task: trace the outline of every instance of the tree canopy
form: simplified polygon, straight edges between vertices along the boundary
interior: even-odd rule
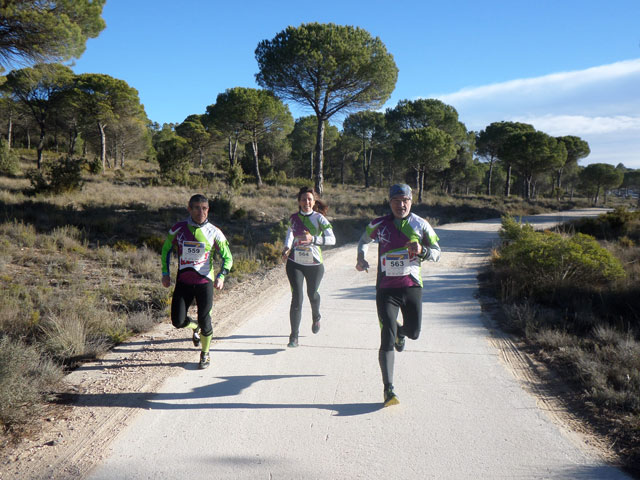
[[[499,159],[503,160],[506,165],[505,196],[509,196],[510,192],[511,176],[511,165],[509,161],[500,158],[500,152],[505,142],[512,134],[520,132],[532,132],[536,130],[532,125],[518,122],[502,121],[492,123],[483,130],[478,133],[476,140],[476,146],[478,155],[488,160],[489,166],[487,182],[487,194],[491,195],[491,190],[494,162]]]
[[[525,194],[526,199],[531,199],[531,186],[535,174],[556,169],[565,163],[567,155],[565,145],[544,132],[534,131],[532,132],[516,133],[509,136],[502,146],[499,155],[516,168],[526,183]]]
[[[0,68],[15,63],[27,64],[54,61],[64,61],[81,56],[85,49],[87,38],[96,38],[106,25],[101,16],[105,0],[5,0],[0,3]]]
[[[419,128],[403,130],[400,134],[400,139],[395,145],[395,153],[398,158],[407,161],[417,174],[418,192],[418,201],[422,200],[424,176],[429,173],[439,172],[448,167],[451,159],[455,156],[456,150],[455,143],[451,135],[435,127],[429,126]]]
[[[285,105],[269,91],[242,87],[228,89],[222,94],[218,95],[215,105],[208,109],[210,116],[215,124],[224,131],[229,132],[237,141],[241,138],[245,138],[251,142],[254,161],[254,169],[257,185],[261,187],[262,183],[259,166],[258,145],[260,140],[269,135],[284,137],[293,129],[293,118],[287,106]]]
[[[398,72],[395,62],[380,39],[372,36],[366,31],[358,27],[329,24],[310,23],[295,27],[289,26],[272,39],[260,42],[255,52],[259,68],[256,80],[259,85],[272,91],[283,100],[290,100],[311,107],[317,118],[315,185],[320,194],[323,188],[323,146],[325,121],[340,111],[354,111],[382,106],[394,90]]]
[[[580,172],[580,180],[584,189],[592,195],[594,204],[597,204],[601,190],[605,190],[618,187],[622,184],[624,173],[611,165],[603,163],[595,163],[587,166]]]
[[[40,135],[37,150],[37,165],[39,169],[42,164],[45,137],[48,124],[50,119],[54,97],[70,87],[74,76],[72,71],[68,67],[58,64],[39,64],[34,66],[12,71],[7,75],[6,81],[1,88],[13,98],[25,107],[40,129]]]

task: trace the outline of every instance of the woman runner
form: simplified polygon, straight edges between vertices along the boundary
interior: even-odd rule
[[[301,309],[304,295],[303,290],[303,280],[307,285],[307,294],[311,305],[312,315],[312,333],[317,334],[320,328],[320,297],[318,289],[324,273],[324,269],[321,246],[335,245],[336,240],[331,225],[325,216],[329,207],[319,199],[314,189],[307,187],[302,187],[297,196],[299,211],[291,215],[290,224],[284,241],[285,247],[282,253],[283,259],[286,263],[286,271],[292,290],[292,299],[290,309],[290,322],[291,330],[288,347],[297,347],[301,317]]]

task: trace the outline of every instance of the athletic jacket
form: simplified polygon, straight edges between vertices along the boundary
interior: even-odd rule
[[[222,231],[207,220],[201,225],[196,224],[190,217],[186,220],[177,223],[170,229],[162,250],[162,275],[169,275],[170,258],[172,250],[177,250],[179,265],[177,277],[177,281],[188,284],[201,284],[214,280],[214,257],[216,252],[221,256],[223,264],[218,277],[223,279],[230,270],[233,263],[231,252],[227,240]]]
[[[411,212],[407,217],[398,220],[391,214],[373,220],[366,228],[358,244],[358,259],[364,259],[368,248],[368,244],[374,241],[378,241],[378,259],[377,288],[398,288],[416,286],[422,287],[421,262],[425,260],[438,261],[441,253],[436,233],[427,221]],[[410,256],[406,243],[417,241],[422,245],[422,254]]]
[[[290,225],[287,231],[285,239],[285,248],[290,249],[288,260],[301,264],[312,265],[318,265],[323,262],[322,253],[320,246],[325,246],[335,245],[336,240],[330,223],[323,215],[315,211],[305,214],[301,211],[290,216]],[[313,237],[311,245],[300,245],[295,241],[295,237],[304,235],[307,230]]]

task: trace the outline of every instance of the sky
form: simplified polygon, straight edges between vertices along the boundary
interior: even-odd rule
[[[434,97],[454,107],[468,130],[480,131],[496,121],[521,121],[553,136],[576,135],[588,142],[592,153],[579,164],[599,163],[622,164],[629,168],[640,168],[640,0],[488,0],[478,1],[386,0],[262,1],[174,0],[108,0],[102,13],[108,27],[95,39],[89,39],[85,53],[71,66],[76,73],[104,73],[124,81],[137,90],[150,120],[160,123],[181,123],[188,115],[205,113],[207,106],[215,103],[217,95],[232,87],[259,88],[254,79],[258,69],[254,51],[261,40],[270,40],[287,27],[314,22],[357,26],[380,38],[394,58],[399,72],[395,90],[382,109],[395,107],[399,101]],[[313,113],[297,104],[288,104],[295,118]],[[331,122],[341,128],[343,117],[335,116]]]

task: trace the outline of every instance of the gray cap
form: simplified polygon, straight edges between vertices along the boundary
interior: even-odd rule
[[[391,186],[389,192],[389,197],[390,199],[396,196],[401,195],[406,197],[412,200],[412,191],[410,187],[406,184],[396,184]]]

